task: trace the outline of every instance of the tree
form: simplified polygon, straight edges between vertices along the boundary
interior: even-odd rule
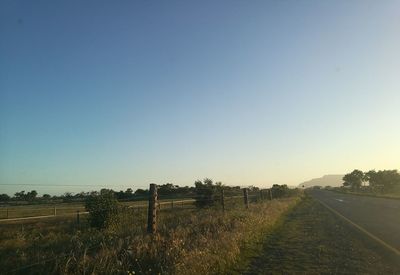
[[[381,171],[370,170],[370,171],[366,173],[366,177],[365,177],[372,189],[383,192],[384,191],[388,192],[393,191],[394,187],[400,186],[400,175],[397,170],[379,170]]]
[[[62,195],[63,201],[64,202],[71,202],[73,198],[73,197],[72,193],[68,192],[66,192]]]
[[[15,199],[18,200],[25,200],[26,195],[25,192],[26,191],[19,191],[21,192],[16,192],[14,195]]]
[[[364,174],[364,181],[368,182],[370,187],[373,189],[378,189],[379,183],[379,181],[377,177],[377,172],[374,170],[370,170]]]
[[[51,195],[47,194],[43,194],[42,197],[43,199],[47,200],[51,199]]]
[[[272,188],[271,189],[272,193],[274,198],[278,198],[282,197],[289,196],[289,189],[287,185],[286,184],[284,185],[273,184]]]
[[[127,191],[126,189],[125,193],[127,196],[128,197],[132,197],[133,193],[133,192],[132,188],[127,188]]]
[[[147,196],[149,193],[148,189],[137,189],[134,194],[136,195],[134,196]]]
[[[168,184],[164,184],[157,187],[157,191],[160,196],[169,196],[178,193],[177,191],[179,190],[179,186],[171,184],[172,183],[166,183]]]
[[[115,196],[118,200],[125,199],[126,195],[124,191],[120,190],[119,192],[115,192],[114,196],[115,194]]]
[[[382,172],[382,183],[384,187],[384,190],[389,192],[393,191],[394,188],[400,186],[400,175],[397,170],[385,170],[383,171]]]
[[[82,190],[82,192],[75,194],[75,196],[73,197],[80,199],[82,199],[90,195],[89,194],[88,192],[83,192]]]
[[[5,194],[0,194],[0,201],[2,202],[6,202],[10,200],[10,199],[9,195]]]
[[[26,200],[28,201],[32,201],[36,199],[37,195],[38,194],[36,190],[31,190],[33,191],[28,192],[25,197]]]
[[[344,183],[342,184],[345,186],[349,186],[353,189],[359,189],[361,186],[364,179],[364,173],[361,171],[356,169],[352,172],[350,173],[345,175],[343,178]]]

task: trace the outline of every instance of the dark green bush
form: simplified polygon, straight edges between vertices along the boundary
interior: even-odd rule
[[[289,186],[285,185],[282,185],[274,184],[271,189],[273,198],[278,198],[289,197],[293,196],[298,195],[300,191],[297,188],[293,189],[287,187]]]
[[[94,192],[86,198],[85,203],[85,207],[89,214],[89,222],[91,226],[101,229],[107,228],[111,225],[116,223],[118,219],[118,201],[116,200],[112,191],[103,189],[100,193]]]
[[[195,182],[195,203],[196,207],[202,208],[206,207],[213,206],[215,203],[219,198],[219,193],[221,189],[222,185],[220,182],[212,183],[214,182],[210,179],[207,178],[203,180],[203,182],[199,180]]]

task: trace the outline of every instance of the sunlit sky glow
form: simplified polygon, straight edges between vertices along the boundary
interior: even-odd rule
[[[40,194],[98,189],[90,186],[70,187],[60,185],[91,185],[117,189],[144,186],[151,182],[190,185],[197,179],[209,177],[229,185],[269,186],[274,183],[293,185],[326,174],[340,174],[355,169],[400,169],[400,1],[394,1],[170,1],[10,1],[0,1],[0,185],[0,193],[36,189]],[[14,184],[39,184],[52,186],[23,186]]]

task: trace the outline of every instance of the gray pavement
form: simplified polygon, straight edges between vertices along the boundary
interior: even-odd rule
[[[313,190],[308,193],[316,199],[324,203],[345,217],[394,248],[400,251],[400,200],[353,195],[324,190]]]

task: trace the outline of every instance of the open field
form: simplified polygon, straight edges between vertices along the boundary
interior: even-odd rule
[[[245,209],[242,196],[227,198],[224,213],[219,204],[211,208],[197,209],[191,200],[183,205],[176,203],[172,206],[172,201],[164,201],[158,215],[158,229],[156,234],[150,235],[146,233],[147,207],[124,208],[119,214],[119,222],[104,230],[90,228],[84,215],[78,225],[74,217],[59,216],[52,219],[27,221],[11,221],[0,225],[0,265],[11,274],[39,274],[48,273],[67,274],[100,273],[126,274],[131,271],[140,274],[289,274],[297,273],[312,274],[400,274],[400,267],[397,256],[385,247],[374,241],[345,221],[341,219],[309,195],[302,198],[298,196],[283,199],[265,200],[255,197],[251,201],[249,210]],[[355,199],[376,200],[385,200],[375,198],[355,196]],[[348,197],[337,193],[317,190],[312,192],[319,192]],[[398,202],[394,200],[387,200],[390,205]],[[368,210],[369,216],[373,217],[373,211]],[[336,203],[343,203],[328,197]]]
[[[126,211],[119,214],[119,222],[105,230],[90,229],[84,217],[79,225],[73,219],[57,217],[52,219],[28,222],[12,222],[0,225],[0,262],[3,272],[14,274],[32,274],[55,273],[59,274],[106,273],[125,273],[132,270],[138,274],[171,273],[187,274],[192,272],[201,273],[221,273],[239,260],[242,248],[259,241],[280,216],[298,201],[298,197],[251,203],[249,209],[244,208],[242,199],[227,200],[225,213],[218,206],[207,209],[198,209],[191,207],[165,209],[160,211],[157,234],[153,235],[146,234],[146,209],[126,208]]]
[[[295,273],[308,274],[400,274],[400,268],[397,257],[381,246],[377,244],[342,220],[319,203],[310,197],[306,197],[298,206],[284,218],[271,234],[267,235],[260,254],[252,258],[251,263],[248,267],[238,272],[248,274],[291,274]]]
[[[68,203],[48,204],[44,204],[24,205],[18,206],[0,207],[0,220],[21,218],[41,216],[50,216],[54,215],[59,216],[71,215],[75,215],[77,211],[83,212],[86,211],[83,201],[82,203]],[[187,198],[179,198],[175,199],[169,199],[159,200],[160,207],[168,207],[173,203],[177,206],[184,204],[188,204],[192,203],[195,199]],[[131,201],[121,202],[121,204],[127,206],[137,208],[146,208],[148,204],[148,200],[142,200],[140,201]]]

